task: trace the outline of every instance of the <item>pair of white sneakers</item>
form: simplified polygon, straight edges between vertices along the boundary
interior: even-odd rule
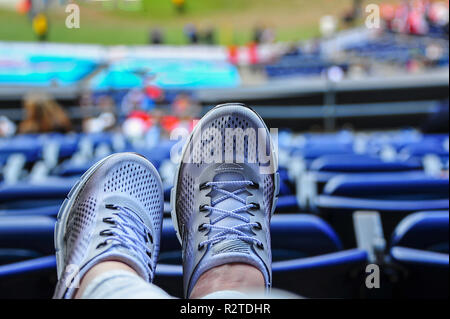
[[[275,148],[266,125],[256,112],[242,104],[223,104],[214,108],[201,119],[185,144],[171,194],[172,218],[182,247],[185,297],[188,297],[200,276],[210,269],[229,263],[242,263],[254,266],[263,274],[267,289],[272,285],[271,260],[270,220],[275,209],[279,186]],[[143,157],[133,153],[118,153],[105,158],[89,169],[72,189],[60,209],[55,229],[55,245],[57,260],[58,283],[53,298],[72,298],[76,290],[75,282],[95,265],[103,261],[114,260],[124,262],[135,270],[143,279],[153,282],[159,252],[164,206],[162,183],[157,171],[151,163]]]

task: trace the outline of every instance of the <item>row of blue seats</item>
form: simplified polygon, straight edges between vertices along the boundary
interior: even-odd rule
[[[404,159],[419,159],[428,154],[434,154],[448,162],[448,135],[422,135],[412,131],[408,131],[390,134],[374,133],[369,136],[362,137],[349,132],[344,131],[337,134],[306,134],[298,138],[293,138],[289,132],[281,132],[280,137],[280,148],[288,152],[291,156],[300,153],[302,157],[309,161],[328,154],[336,155],[343,154],[357,154],[362,152],[358,148],[366,148],[362,153],[376,155],[390,147]],[[7,139],[0,139],[0,165],[4,165],[12,154],[23,154],[27,163],[34,163],[49,156],[51,145],[56,149],[52,154],[58,162],[71,157],[78,152],[84,151],[92,153],[101,146],[105,147],[109,152],[120,151],[138,151],[143,152],[153,160],[158,163],[168,158],[173,141],[162,141],[157,148],[154,144],[151,150],[145,147],[137,147],[133,145],[120,134],[104,133],[95,134],[68,134],[22,135]],[[92,157],[93,153],[87,155]]]
[[[423,210],[449,210],[448,197],[448,135],[417,135],[410,132],[392,133],[375,133],[365,143],[363,152],[357,148],[362,144],[356,140],[354,135],[343,132],[339,134],[306,136],[300,146],[298,142],[284,138],[285,146],[290,146],[289,152],[279,160],[287,162],[287,178],[297,186],[295,191],[297,202],[303,211],[314,212],[329,222],[341,236],[346,247],[355,247],[356,239],[353,229],[353,212],[363,210],[380,212],[385,234],[390,236],[398,222],[408,214]]]
[[[308,297],[328,298],[333,297],[361,297],[360,292],[364,284],[365,268],[369,261],[366,251],[358,249],[343,250],[339,238],[329,225],[319,218],[311,215],[280,215],[274,217],[272,224],[273,268],[275,287],[293,292]],[[382,266],[395,272],[399,279],[398,296],[437,296],[448,295],[448,285],[425,286],[417,283],[432,282],[445,282],[448,277],[448,234],[449,216],[448,212],[423,212],[410,215],[399,224],[390,241],[388,256],[389,260]],[[54,218],[39,216],[25,219],[19,216],[1,216],[0,221],[0,260],[4,263],[0,267],[0,297],[28,296],[33,297],[51,297],[55,277],[55,260],[53,248],[53,240]],[[161,252],[155,283],[176,296],[182,297],[182,272],[180,247],[170,219],[165,219],[163,224]],[[34,286],[28,283],[26,291],[15,281],[19,278],[40,278],[44,281]],[[2,249],[14,246],[14,251]],[[23,258],[19,261],[15,261],[18,255]]]
[[[315,211],[318,216],[309,215],[322,223],[326,220],[332,232],[337,231],[337,235],[328,237],[340,237],[339,250],[354,250],[357,246],[352,218],[353,212],[363,209],[381,212],[386,238],[391,238],[399,221],[407,215],[420,210],[448,210],[448,177],[431,177],[423,172],[422,158],[430,153],[444,160],[446,152],[448,162],[448,149],[444,147],[448,140],[448,135],[433,135],[423,136],[409,132],[390,134],[383,133],[375,134],[365,141],[365,147],[372,151],[363,154],[355,153],[355,147],[361,144],[356,136],[348,132],[342,132],[337,134],[323,135],[307,134],[300,138],[287,134],[280,134],[280,152],[288,155],[284,162],[280,153],[281,196],[277,208],[278,212],[300,212],[299,206],[306,212]],[[6,184],[0,185],[0,216],[27,218],[54,218],[61,202],[79,175],[91,164],[87,161],[77,169],[67,170],[65,178],[57,177],[47,178],[44,183],[36,184],[25,181],[11,185]],[[394,160],[386,161],[378,155],[387,144],[401,155],[406,146],[410,156],[405,159],[400,156]],[[415,255],[414,251],[397,249],[401,255],[424,262],[428,255]],[[23,259],[40,257],[33,255],[28,251],[19,249],[16,253],[17,262]],[[327,252],[321,252],[316,256],[299,256],[291,252],[285,256],[291,258],[297,257],[306,262],[308,258],[326,256]],[[312,289],[310,285],[305,285],[303,292],[295,291],[306,296],[319,296],[306,289]],[[303,163],[300,170],[285,163]],[[317,264],[313,264],[312,272],[320,268]],[[171,149],[167,146],[159,145],[166,151]],[[166,277],[161,284],[171,282]],[[322,266],[330,268],[327,260]],[[308,225],[308,220],[303,219],[304,226]],[[328,240],[320,240],[319,244],[324,244]],[[159,158],[169,158],[167,153]],[[434,233],[430,232],[430,238],[435,238]],[[11,257],[8,252],[4,250],[5,256]],[[56,171],[61,172],[61,165]],[[161,149],[158,156],[164,153]],[[175,269],[172,264],[168,268]]]
[[[274,64],[266,65],[265,67],[265,71],[268,77],[270,78],[286,76],[318,76],[328,69],[333,66],[338,66],[344,71],[348,69],[349,65],[347,64],[335,64],[331,62],[306,62],[298,63],[298,61],[286,61],[282,60],[279,62]]]
[[[442,166],[448,169],[448,150],[443,145],[448,136],[442,135],[425,136],[419,139],[411,137],[397,140],[396,136],[392,137],[381,136],[367,142],[368,154],[359,154],[355,152],[355,139],[353,135],[344,132],[333,136],[319,135],[304,136],[307,141],[291,143],[285,141],[280,145],[280,149],[288,154],[288,165],[281,165],[280,170],[282,184],[281,189],[280,210],[295,208],[296,204],[303,208],[309,209],[308,205],[312,200],[311,195],[316,195],[324,189],[325,184],[329,182],[333,186],[338,181],[344,185],[349,183],[348,178],[361,179],[363,183],[374,178],[373,182],[378,183],[383,179],[393,183],[400,178],[414,179],[416,184],[426,190],[433,182],[445,187],[445,180],[430,177],[422,172],[424,168],[422,157],[431,154],[443,160],[447,159],[447,166]],[[92,157],[80,162],[66,161],[54,169],[55,176],[47,178],[40,182],[23,181],[12,184],[0,184],[0,208],[6,209],[23,208],[27,207],[27,199],[47,199],[49,204],[56,205],[65,192],[72,186],[76,178],[89,168],[98,158]],[[168,142],[149,149],[124,148],[142,153],[158,167],[170,156],[170,150],[173,143]],[[383,160],[378,154],[386,144],[398,151],[398,159]],[[91,135],[92,144],[111,143],[111,136],[107,134]],[[305,188],[299,185],[292,186],[307,175],[310,182]],[[303,163],[304,169],[299,173],[292,168],[292,164]],[[8,204],[1,204],[1,197],[6,199]],[[20,198],[19,205],[15,205],[14,198]],[[172,184],[168,183],[166,192],[167,195]],[[346,175],[338,179],[334,178],[342,174]],[[336,195],[328,192],[323,195]],[[406,191],[399,188],[399,193]],[[40,143],[30,144],[34,147]],[[56,199],[53,204],[50,199]],[[75,139],[72,135],[69,140]],[[72,147],[75,152],[77,147]],[[417,184],[422,179],[422,184]]]
[[[443,66],[448,65],[448,42],[434,42],[427,37],[410,39],[403,39],[393,35],[385,35],[385,36],[378,38],[347,45],[346,51],[355,53],[360,56],[372,58],[378,60],[392,61],[400,63],[405,63],[415,57],[426,57],[427,53],[427,48],[430,43],[439,43],[443,48],[445,52],[440,62]]]

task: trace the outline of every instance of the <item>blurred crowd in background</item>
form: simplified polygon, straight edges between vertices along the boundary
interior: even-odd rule
[[[376,37],[360,40],[358,32],[352,43],[330,53],[327,49],[331,36],[343,28],[354,29],[364,19],[365,13],[362,0],[354,0],[352,8],[342,14],[339,21],[332,17],[325,17],[320,20],[322,37],[298,43],[276,43],[276,29],[262,24],[255,26],[250,44],[243,46],[230,45],[227,49],[228,63],[242,71],[242,66],[251,66],[254,73],[263,73],[268,80],[292,77],[324,76],[334,81],[339,81],[346,77],[357,77],[362,74],[372,76],[381,70],[417,72],[424,69],[442,66],[448,67],[449,1],[435,1],[423,0],[405,1],[396,5],[388,3],[380,5],[380,11],[383,24]],[[158,141],[160,136],[168,136],[174,128],[181,127],[192,129],[194,120],[200,116],[201,108],[191,89],[169,94],[146,73],[142,86],[116,92],[88,90],[83,94],[79,102],[82,120],[81,130],[86,133],[113,130],[120,130],[132,138]],[[0,116],[0,136],[10,136],[16,133],[26,133],[67,132],[76,129],[71,123],[70,116],[47,94],[39,91],[31,93],[24,97],[23,106],[23,120],[16,124],[5,116]],[[51,1],[22,0],[18,10],[29,15],[36,34],[40,40],[45,41],[49,24],[45,14],[45,8]],[[187,24],[183,30],[187,43],[192,44],[213,45],[217,44],[217,29],[212,25],[202,30],[193,24]],[[153,27],[149,33],[149,43],[153,45],[166,44],[164,28]],[[185,0],[172,0],[179,14],[183,14],[185,9]],[[265,51],[266,44],[271,49]]]
[[[433,2],[428,0],[417,0],[413,1],[405,1],[401,4],[396,6],[391,4],[383,4],[381,7],[381,15],[385,23],[385,27],[390,31],[394,32],[417,35],[425,35],[431,33],[440,32],[448,38],[449,30],[449,10],[448,12],[449,1],[437,1]]]
[[[166,99],[163,89],[153,85],[138,89],[131,89],[121,96],[116,96],[109,94],[95,94],[88,92],[82,95],[79,105],[82,116],[81,129],[83,133],[116,132],[122,132],[129,140],[142,141],[147,145],[155,145],[163,138],[168,138],[172,130],[183,127],[190,132],[193,128],[196,120],[200,114],[201,107],[189,93],[180,93],[171,100]],[[23,119],[17,126],[5,116],[0,116],[0,137],[9,137],[18,134],[35,134],[55,132],[60,133],[69,133],[77,130],[70,120],[70,115],[47,93],[36,91],[25,96],[23,102]]]

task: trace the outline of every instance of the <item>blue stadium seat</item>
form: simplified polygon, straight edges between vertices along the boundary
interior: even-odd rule
[[[388,172],[340,172],[318,171],[308,171],[309,174],[314,182],[318,183],[323,187],[319,188],[319,194],[323,193],[323,189],[327,182],[338,176],[346,176],[351,177],[355,179],[360,180],[370,179],[374,177],[377,177],[381,179],[393,179],[391,178],[399,179],[404,178],[408,179],[415,176],[425,176],[424,173],[416,171],[410,171]]]
[[[0,265],[0,299],[14,299],[18,298],[23,299],[51,298],[53,294],[56,283],[56,260],[55,255],[51,255],[5,265]]]
[[[53,133],[49,134],[45,134],[41,135],[41,139],[45,142],[50,141],[58,144],[59,150],[59,158],[67,158],[72,156],[78,149],[78,145],[80,138],[80,134],[66,134]]]
[[[315,203],[320,215],[332,225],[339,235],[343,243],[345,248],[355,247],[356,243],[354,232],[352,216],[354,211],[376,211],[381,214],[382,224],[385,236],[390,236],[400,220],[409,214],[414,212],[428,210],[432,211],[449,209],[449,199],[445,199],[393,200],[373,199],[357,198],[337,196],[319,195]]]
[[[402,267],[403,273],[402,280],[395,286],[397,295],[401,297],[418,298],[448,298],[449,250],[449,211],[442,211],[440,212],[420,212],[406,217],[397,227],[392,237],[390,252],[390,256],[394,262]]]
[[[314,205],[319,214],[327,220],[335,229],[343,241],[346,248],[355,247],[355,241],[352,217],[353,212],[361,210],[377,211],[381,213],[382,222],[385,236],[390,236],[401,219],[413,212],[428,210],[449,210],[448,191],[448,178],[427,177],[422,172],[408,175],[389,177],[383,175],[367,176],[363,179],[356,176],[342,175],[334,177],[325,185],[323,194],[316,197]]]
[[[100,159],[93,159],[86,162],[80,163],[74,163],[70,161],[67,161],[63,163],[57,168],[56,173],[58,176],[66,178],[69,177],[80,177],[93,165]]]
[[[58,213],[60,206],[61,205],[53,205],[51,206],[46,206],[34,208],[20,209],[14,209],[0,210],[0,217],[3,216],[49,216],[56,217]]]
[[[60,205],[72,187],[77,181],[77,179],[50,178],[42,182],[37,183],[23,182],[12,184],[0,184],[0,210],[11,209],[16,209],[35,208],[39,207]]]
[[[385,161],[378,157],[367,155],[356,154],[346,155],[347,154],[341,155],[336,154],[332,155],[328,155],[317,158],[310,166],[310,170],[317,171],[349,173],[362,172],[394,172],[409,171],[422,170],[423,168],[421,162],[416,160],[402,161]]]
[[[367,252],[357,249],[352,249],[318,256],[275,262],[273,264],[273,277],[274,287],[282,289],[296,293],[301,296],[311,298],[358,298],[364,281],[364,272],[367,261]]]
[[[24,249],[34,251],[40,253],[41,255],[45,255],[54,253],[53,235],[54,231],[55,219],[47,216],[0,216],[0,249]]]
[[[169,159],[172,146],[175,144],[175,141],[163,141],[158,145],[151,148],[137,148],[127,145],[123,151],[124,152],[133,152],[144,156],[158,169],[163,161]],[[94,158],[81,162],[73,162],[69,160],[63,163],[57,168],[56,173],[58,176],[65,177],[71,177],[80,176],[94,164],[103,158]],[[92,141],[94,148],[101,144],[106,144],[112,147],[112,139],[111,135],[103,134],[97,134],[93,135],[86,135],[85,137]]]
[[[438,140],[426,140],[419,142],[405,146],[400,150],[400,154],[406,155],[413,159],[422,158],[425,156],[430,154],[438,156],[440,158],[448,160],[449,156],[449,150],[444,148],[443,142]]]
[[[410,215],[403,219],[396,228],[391,239],[391,246],[399,246],[431,251],[448,254],[449,248],[449,227],[449,211],[422,211]]]
[[[41,158],[42,149],[42,145],[39,141],[35,135],[22,135],[7,139],[0,139],[0,156],[6,158],[13,154],[19,153],[24,155],[27,162],[34,162]]]
[[[278,199],[276,208],[276,212],[281,213],[279,212],[293,213],[297,212],[299,207],[297,197],[294,195],[289,195],[287,196],[282,196],[278,197]]]
[[[370,178],[367,176],[363,179],[357,176],[345,175],[340,175],[333,178],[327,183],[324,189],[324,194],[331,196],[338,196],[362,198],[373,199],[406,199],[404,200],[413,199],[417,200],[422,199],[437,199],[448,198],[449,184],[448,178],[444,177],[439,177],[429,176],[421,173],[415,174],[403,175],[399,176],[394,174],[390,175],[374,175]]]
[[[402,161],[398,160],[394,161],[383,161],[381,158],[371,155],[351,154],[353,155],[331,155],[321,156],[312,162],[307,173],[310,185],[315,191],[310,193],[310,197],[317,194],[321,194],[326,183],[336,176],[341,175],[351,176],[357,179],[363,180],[370,179],[375,176],[381,179],[385,178],[389,179],[396,178],[401,179],[405,177],[409,178],[418,175],[415,173],[420,173],[423,167],[420,161],[416,160],[412,160]]]
[[[311,161],[325,155],[348,155],[355,154],[352,144],[344,144],[329,142],[324,143],[317,143],[308,145],[304,147],[295,149],[292,153],[292,155],[301,156],[303,159]]]
[[[414,212],[424,210],[441,210],[449,208],[449,204],[448,199],[418,200],[393,200],[371,199],[344,197],[322,195],[317,198],[316,204],[319,209],[334,211],[338,213],[341,212],[353,212],[357,210],[371,210],[384,212],[403,213]]]

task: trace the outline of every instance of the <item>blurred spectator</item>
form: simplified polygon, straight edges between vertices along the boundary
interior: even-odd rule
[[[132,89],[125,95],[122,101],[121,106],[121,114],[125,116],[129,115],[133,111],[148,111],[152,110],[155,106],[154,101],[150,98],[149,98],[143,89]]]
[[[440,1],[435,1],[431,2],[427,0],[408,1],[404,0],[400,5],[395,6],[388,4],[384,4],[381,9],[381,14],[387,29],[394,32],[416,35],[428,35],[432,33],[436,34],[436,33],[446,37],[446,28],[448,28],[449,16],[448,2]]]
[[[248,46],[249,64],[253,66],[259,64],[260,59],[259,61],[258,47],[256,43],[249,43]],[[256,70],[255,68],[254,71]]]
[[[32,19],[32,27],[35,34],[38,38],[39,41],[45,41],[47,40],[49,24],[47,16],[43,13],[37,13]]]
[[[184,93],[180,93],[175,99],[172,105],[172,114],[178,117],[183,118],[187,117],[188,118],[192,118],[197,117],[200,113],[201,109],[199,104],[192,99],[189,95]]]
[[[9,137],[14,135],[16,130],[16,125],[10,120],[5,116],[1,115],[3,116],[0,116],[0,137]]]
[[[205,30],[203,34],[202,41],[205,44],[210,45],[214,45],[216,41],[215,40],[215,31],[214,27],[210,26]]]
[[[124,122],[122,126],[122,130],[125,136],[133,140],[138,140],[142,139],[153,124],[153,120],[151,116],[146,112],[139,110],[133,110],[128,116]]]
[[[262,34],[261,39],[261,43],[274,43],[276,39],[276,37],[274,29],[270,28],[265,28]]]
[[[24,101],[25,115],[25,119],[19,124],[19,133],[26,134],[55,132],[66,133],[70,131],[72,127],[70,120],[63,109],[52,99],[48,96],[44,94],[38,94],[34,93],[27,96]]]
[[[330,15],[326,15],[321,18],[319,23],[320,25],[320,29],[322,36],[327,37],[329,37],[335,33],[338,27],[337,22],[335,17]]]
[[[275,35],[275,31],[271,28],[265,26],[259,25],[254,28],[253,33],[253,37],[252,42],[253,42],[257,44],[269,43],[273,43],[274,42],[276,37]]]
[[[22,0],[17,3],[17,7],[16,8],[19,13],[24,15],[30,13],[32,8],[32,0]]]
[[[239,63],[239,50],[238,46],[234,45],[230,45],[228,48],[228,60],[231,64],[236,65]]]
[[[164,90],[160,87],[154,84],[149,84],[145,86],[145,93],[149,99],[151,99],[156,105],[160,105],[165,103],[165,97]]]
[[[429,66],[433,67],[439,65],[439,63],[444,57],[445,53],[443,48],[437,43],[431,43],[427,45],[426,49],[425,54],[427,61],[426,61]]]
[[[100,113],[97,117],[90,117],[86,118],[83,122],[83,131],[87,133],[91,133],[100,132],[111,130],[114,128],[116,123],[115,106],[114,100],[110,96],[104,95],[98,98],[97,106],[98,106]]]
[[[174,5],[176,10],[179,14],[183,14],[185,11],[186,4],[185,6],[186,0],[172,0],[173,5]]]
[[[349,25],[353,25],[357,20],[361,18],[362,14],[362,0],[354,0],[353,3],[353,7],[348,12],[344,14],[343,19],[344,22]]]
[[[160,45],[164,43],[164,36],[163,31],[159,28],[152,28],[154,29],[150,30],[150,34],[149,43],[153,45]]]
[[[391,4],[382,4],[381,7],[380,11],[381,17],[383,20],[385,24],[386,29],[388,30],[392,30],[393,25],[392,24],[394,20],[395,16],[396,8]]]
[[[262,36],[264,28],[260,26],[256,26],[253,31],[253,42],[259,44],[262,42]]]
[[[192,24],[187,24],[184,28],[184,33],[187,38],[189,44],[197,44],[199,41],[199,37],[197,28]]]

